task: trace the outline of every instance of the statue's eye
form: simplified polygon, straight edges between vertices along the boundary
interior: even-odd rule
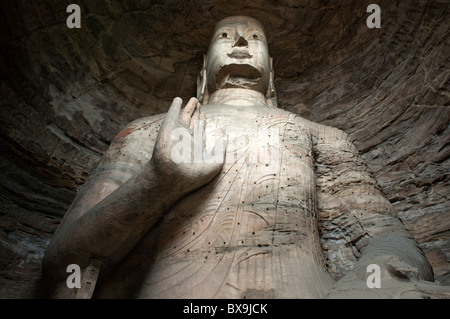
[[[254,39],[258,39],[258,35],[256,34],[255,34],[251,37]]]
[[[226,33],[222,33],[221,36],[221,38],[228,38],[228,34]]]

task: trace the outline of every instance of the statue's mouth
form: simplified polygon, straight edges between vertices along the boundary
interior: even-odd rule
[[[242,88],[250,88],[258,84],[262,76],[261,71],[252,66],[248,64],[227,64],[229,65],[222,66],[218,73],[216,77],[216,84],[218,89],[223,88],[239,87]]]

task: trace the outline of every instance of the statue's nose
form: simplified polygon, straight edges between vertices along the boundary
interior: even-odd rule
[[[239,37],[233,46],[234,47],[247,47],[248,45],[248,43],[243,36],[239,36]]]

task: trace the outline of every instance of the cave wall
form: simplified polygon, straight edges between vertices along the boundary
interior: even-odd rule
[[[403,222],[418,242],[432,265],[437,281],[450,286],[449,201],[450,108],[449,101],[450,47],[449,1],[311,1],[307,0],[257,1],[83,1],[5,0],[1,2],[0,37],[1,48],[0,63],[0,298],[21,298],[31,296],[39,279],[42,257],[53,233],[76,193],[120,129],[135,118],[165,112],[176,95],[186,99],[196,94],[196,79],[207,49],[210,35],[217,21],[227,16],[239,14],[253,16],[265,26],[271,54],[274,58],[275,80],[279,107],[299,114],[308,119],[340,128],[349,133]],[[66,7],[71,3],[78,3],[82,10],[82,29],[68,29]],[[381,6],[381,29],[368,29],[366,8],[371,2]]]

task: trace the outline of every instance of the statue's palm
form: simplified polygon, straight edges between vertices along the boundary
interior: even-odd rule
[[[191,98],[184,109],[181,111],[182,99],[178,97],[174,99],[166,117],[162,123],[156,141],[152,157],[152,162],[159,174],[168,177],[172,177],[176,179],[177,186],[187,189],[191,191],[200,187],[212,180],[220,171],[223,166],[223,157],[221,162],[217,163],[207,163],[203,161],[194,160],[194,152],[203,152],[205,147],[204,137],[205,121],[203,114],[200,111],[200,105],[196,98]],[[180,161],[179,154],[174,152],[174,148],[180,145],[180,141],[172,137],[177,136],[180,132],[184,133],[184,140],[182,140],[186,151],[186,147],[190,149],[188,154],[192,155],[186,160]],[[200,149],[198,144],[194,150],[194,129],[201,129],[202,142],[201,140]],[[197,154],[198,158],[202,159],[202,154]]]

